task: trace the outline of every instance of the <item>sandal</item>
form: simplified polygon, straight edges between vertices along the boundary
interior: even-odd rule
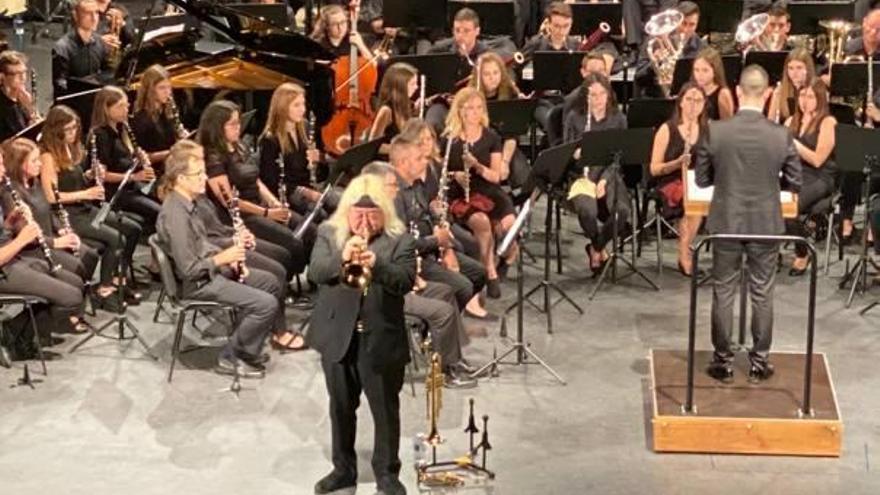
[[[308,348],[303,335],[298,332],[295,331],[291,332],[287,332],[280,337],[287,335],[291,336],[286,341],[286,343],[282,343],[282,341],[277,335],[273,335],[271,342],[272,347],[278,350],[286,352],[292,352],[304,350]],[[301,344],[298,346],[293,346],[299,337]]]

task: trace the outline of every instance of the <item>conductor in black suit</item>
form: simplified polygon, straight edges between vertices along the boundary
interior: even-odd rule
[[[379,491],[389,495],[405,494],[405,489],[398,479],[401,463],[398,455],[400,432],[399,395],[404,379],[405,366],[409,359],[409,349],[404,320],[404,296],[413,288],[416,271],[415,242],[396,215],[392,200],[385,194],[383,180],[373,176],[361,176],[353,179],[341,197],[339,207],[331,218],[320,226],[309,269],[309,277],[320,286],[317,301],[311,317],[310,346],[320,351],[330,403],[333,471],[316,484],[314,493],[323,494],[357,485],[357,462],[355,450],[356,416],[362,390],[366,394],[373,417],[375,430],[372,465]],[[350,261],[371,268],[372,278],[365,291],[350,287],[341,281],[342,266]]]
[[[700,187],[715,186],[709,213],[707,227],[711,234],[753,235],[780,235],[785,230],[780,201],[780,176],[787,189],[798,193],[801,183],[801,166],[792,138],[785,128],[765,119],[762,109],[771,93],[766,72],[756,64],[743,69],[737,90],[740,106],[738,113],[730,120],[710,122],[708,137],[696,147],[696,182]],[[732,361],[734,356],[729,343],[733,328],[733,304],[737,292],[743,253],[745,253],[752,318],[751,322],[753,345],[749,353],[749,381],[756,382],[769,378],[774,372],[769,360],[773,322],[773,294],[778,248],[777,242],[715,240],[713,244],[713,274],[712,340],[715,352],[707,373],[718,380],[731,381],[733,377]]]

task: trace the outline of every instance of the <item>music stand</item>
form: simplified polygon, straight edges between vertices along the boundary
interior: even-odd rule
[[[672,98],[637,98],[630,101],[630,109],[627,115],[627,125],[629,129],[642,128],[648,128],[655,129],[670,119],[674,112],[676,100]]]
[[[742,16],[742,2],[729,0],[693,0],[699,7],[700,17],[697,32],[701,34],[720,33],[734,33]]]
[[[35,122],[17,133],[3,142],[10,141],[17,138],[26,138],[31,140],[35,142],[39,141],[40,134],[45,123],[45,118],[40,118]]]
[[[779,82],[784,71],[785,61],[788,55],[787,51],[749,51],[746,55],[745,59],[740,66],[748,66],[754,64],[763,68],[767,73],[769,77],[769,85],[775,85]]]
[[[458,82],[457,76],[461,62],[461,57],[454,53],[439,53],[437,54],[411,55],[400,55],[392,57],[388,65],[389,67],[395,63],[400,62],[409,64],[416,68],[420,74],[425,74],[426,86],[426,97],[438,94],[453,93]]]
[[[634,235],[631,260],[620,256],[618,250],[618,205],[619,200],[618,177],[622,177],[622,164],[637,164],[641,167],[645,163],[649,163],[653,139],[653,128],[638,129],[597,131],[584,133],[581,142],[581,157],[578,163],[578,167],[601,167],[610,161],[611,182],[606,197],[614,196],[613,204],[609,205],[612,224],[612,251],[602,270],[600,277],[589,297],[591,301],[603,284],[610,270],[612,283],[634,274],[642,278],[655,290],[660,291],[658,286],[636,267]],[[618,258],[630,268],[631,272],[621,278],[617,277],[617,262]],[[632,227],[635,228],[635,220]]]
[[[857,172],[863,174],[865,181],[866,214],[863,227],[865,232],[869,231],[871,206],[870,193],[872,182],[872,175],[880,172],[880,131],[848,125],[837,125],[835,129],[835,146],[836,160],[842,172]],[[859,258],[855,265],[847,271],[839,285],[842,290],[848,283],[853,282],[845,305],[849,309],[856,292],[863,294],[870,287],[868,279],[868,269],[873,263],[869,255],[867,243],[863,243]],[[873,303],[861,311],[866,312],[879,303]]]
[[[224,6],[231,11],[238,11],[247,16],[256,18],[260,21],[268,23],[277,28],[284,29],[290,25],[290,20],[287,14],[287,6],[283,3],[264,4],[260,3],[231,3]]]
[[[535,76],[533,81],[534,91],[540,91],[555,90],[567,94],[582,84],[583,77],[580,71],[583,58],[588,52],[570,52],[536,51],[533,58],[533,69]]]
[[[867,62],[853,62],[849,63],[840,63],[834,64],[831,68],[831,79],[833,83],[830,88],[831,96],[851,97],[854,96],[866,96],[868,88],[868,69]],[[880,81],[880,59],[876,59],[871,67],[875,81]]]
[[[409,29],[415,32],[416,28],[421,28],[445,30],[446,26],[447,0],[383,0],[383,26],[388,27],[395,27]]]
[[[787,7],[790,18],[790,35],[806,34],[813,35],[826,32],[819,24],[820,21],[829,19],[849,21],[854,21],[855,3],[851,1],[813,1],[788,2]]]
[[[599,27],[600,23],[605,22],[611,27],[611,31],[607,34],[611,36],[621,35],[622,17],[622,3],[618,2],[578,3],[570,4],[573,16],[572,21],[571,35],[590,35]]]
[[[328,177],[327,182],[335,184],[341,182],[343,176],[352,177],[359,175],[362,168],[369,163],[374,160],[378,153],[380,146],[384,143],[384,138],[379,138],[374,140],[359,144],[348,149],[334,162],[331,165]]]
[[[579,143],[571,142],[543,150],[538,156],[531,170],[530,177],[527,182],[541,184],[543,188],[532,193],[531,203],[534,204],[540,194],[546,194],[547,202],[545,220],[544,245],[544,266],[543,279],[536,285],[518,298],[516,302],[507,307],[504,313],[506,315],[516,307],[520,307],[526,302],[547,316],[547,332],[553,334],[552,308],[564,299],[583,315],[583,309],[559,286],[551,280],[551,254],[550,243],[553,236],[553,222],[555,206],[560,200],[560,192],[565,181],[567,168]],[[533,294],[543,289],[543,307],[535,304],[530,299]],[[557,301],[551,304],[550,299],[550,293],[551,289],[555,290],[562,297]],[[560,232],[555,232],[557,239]]]
[[[516,139],[520,136],[528,133],[530,138],[530,158],[534,161],[536,154],[537,141],[535,125],[533,127],[535,109],[537,105],[537,99],[516,99],[518,100],[492,101],[486,103],[491,126],[504,138]]]
[[[500,35],[513,36],[513,27],[516,21],[514,9],[514,4],[512,0],[448,0],[446,12],[447,26],[453,26],[453,19],[457,12],[463,8],[470,8],[476,12],[480,20],[480,30],[481,36],[495,36]]]
[[[470,375],[473,377],[479,377],[488,370],[496,367],[500,364],[518,365],[538,363],[559,382],[565,386],[565,380],[536,353],[530,348],[530,344],[524,340],[523,306],[522,302],[527,300],[523,293],[524,280],[522,239],[523,227],[527,224],[526,220],[531,214],[532,206],[540,193],[536,193],[533,198],[528,199],[521,208],[513,224],[496,252],[497,256],[502,257],[508,250],[514,239],[520,239],[520,244],[517,259],[517,295],[519,303],[517,305],[517,326],[516,339],[505,352],[494,358]],[[504,362],[505,358],[516,351],[516,360],[512,362]],[[506,315],[510,307],[502,318],[502,334],[506,334]],[[549,261],[545,261],[545,275],[549,267]],[[563,291],[554,285],[554,286],[567,299]],[[526,360],[530,356],[535,362]],[[578,308],[582,315],[584,312]],[[550,296],[545,296],[545,305],[546,299]],[[548,312],[548,322],[550,317]]]
[[[85,131],[81,133],[83,142],[86,138],[87,130],[91,128],[91,115],[95,97],[97,93],[102,89],[102,85],[94,84],[90,85],[78,79],[70,79],[68,82],[68,90],[72,90],[72,86],[78,88],[89,85],[87,89],[70,92],[64,95],[55,98],[54,104],[63,104],[71,108],[79,116],[81,128]],[[71,85],[72,81],[75,84]]]

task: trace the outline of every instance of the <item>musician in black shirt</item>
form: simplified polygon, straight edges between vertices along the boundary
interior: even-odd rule
[[[135,40],[135,31],[134,27],[130,21],[130,17],[126,8],[119,3],[111,0],[96,0],[99,9],[100,17],[97,30],[105,44],[120,50],[124,50]]]
[[[132,130],[140,147],[146,152],[154,168],[160,173],[163,168],[164,161],[171,147],[181,136],[184,131],[179,126],[179,116],[175,116],[175,108],[169,74],[163,66],[157,64],[150,67],[143,73],[135,102],[134,115],[132,119]]]
[[[360,34],[356,30],[350,33],[350,23],[348,13],[341,5],[327,5],[321,9],[320,16],[311,37],[337,57],[350,56],[352,42],[356,45],[361,56],[369,60],[373,60],[373,55],[364,42]]]
[[[4,141],[27,127],[32,121],[35,114],[36,105],[31,94],[26,87],[25,83],[28,71],[26,55],[10,50],[0,53],[0,73],[2,77],[0,87],[0,142]]]
[[[109,68],[108,48],[96,31],[99,17],[98,6],[95,0],[77,0],[72,6],[74,28],[58,40],[55,44],[52,51],[52,66],[54,94],[56,98],[77,90],[69,84],[71,78],[94,78],[97,82],[104,78]]]

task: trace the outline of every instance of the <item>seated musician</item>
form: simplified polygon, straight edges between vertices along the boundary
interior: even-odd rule
[[[679,90],[672,118],[659,127],[654,137],[650,170],[656,189],[663,201],[661,212],[667,218],[680,216],[677,227],[678,235],[678,266],[681,274],[691,276],[692,264],[690,247],[696,236],[702,221],[702,216],[686,215],[683,210],[684,188],[682,177],[683,168],[692,166],[692,150],[707,128],[706,100],[704,91],[693,82],[688,82]]]
[[[580,40],[576,37],[569,34],[572,26],[573,14],[570,5],[561,1],[554,1],[547,6],[545,20],[542,26],[546,25],[546,32],[539,32],[526,42],[521,51],[527,59],[531,59],[536,51],[577,51],[580,46]]]
[[[460,55],[460,61],[456,75],[456,80],[460,81],[468,76],[478,57],[490,49],[486,43],[478,39],[480,35],[480,17],[474,10],[465,7],[457,11],[453,19],[452,37],[439,41],[431,48],[430,53],[452,53]]]
[[[627,189],[620,176],[613,177],[606,164],[592,164],[587,171],[573,182],[569,191],[568,198],[583,230],[590,243],[585,246],[589,267],[595,272],[599,272],[609,256],[605,248],[613,233],[612,213],[615,205],[618,213],[618,232],[622,231],[629,217],[630,201]],[[598,74],[589,74],[584,81],[587,96],[579,107],[567,115],[564,127],[564,142],[580,141],[585,131],[623,129],[627,127],[626,116],[618,109],[610,82],[605,76]],[[612,189],[610,184],[611,180],[617,180],[616,189],[617,198],[611,197]],[[575,153],[575,160],[580,160],[581,152],[579,148]]]
[[[0,253],[0,267],[4,276],[0,277],[0,295],[22,294],[40,297],[48,300],[48,307],[40,305],[34,307],[37,328],[47,337],[49,333],[70,331],[82,310],[83,300],[82,279],[75,274],[62,269],[54,274],[49,274],[49,266],[45,260],[26,255],[41,234],[40,226],[36,223],[22,221],[22,214],[16,210],[8,210],[0,204]],[[38,357],[31,326],[27,324],[27,311],[6,324],[10,332],[5,332],[6,341],[0,344],[10,350],[14,359],[31,359]],[[4,157],[14,153],[9,149],[0,154],[0,180],[5,177]]]
[[[156,175],[145,152],[139,147],[128,124],[129,102],[124,90],[114,86],[105,86],[96,94],[91,119],[91,134],[94,135],[98,162],[107,167],[104,179],[108,200],[115,194],[127,171],[133,168],[134,172],[125,186],[124,193],[119,195],[115,205],[120,210],[139,218],[143,230],[148,232],[152,230],[161,207],[155,200],[144,191],[155,181]],[[157,274],[154,265],[150,271]]]
[[[860,35],[851,37],[846,43],[844,50],[847,56],[862,56],[864,59],[872,55],[875,59],[880,58],[880,8],[873,8],[862,20]]]
[[[699,6],[691,1],[685,0],[673,7],[684,15],[683,20],[676,30],[669,35],[669,39],[675,46],[682,47],[678,58],[694,58],[699,51],[706,47],[705,43],[696,31],[699,22],[700,14]],[[661,83],[671,85],[671,81],[658,82],[654,67],[647,53],[647,49],[650,39],[646,38],[639,51],[639,58],[637,62],[634,82],[637,88],[637,93],[646,96],[662,96]]]
[[[414,116],[412,98],[418,89],[417,69],[406,63],[396,63],[388,67],[383,77],[378,93],[377,109],[369,134],[369,140],[383,138],[384,142],[380,148],[379,153],[387,156],[392,138],[399,134],[405,123]]]
[[[768,23],[764,32],[764,37],[772,41],[765,48],[767,49],[781,51],[789,51],[794,48],[789,37],[791,27],[790,16],[786,4],[780,2],[772,5],[767,12],[769,17]]]
[[[90,78],[101,81],[110,69],[109,64],[109,51],[108,47],[97,32],[99,17],[99,8],[96,0],[76,0],[70,5],[73,18],[73,29],[57,40],[52,50],[52,71],[54,98],[80,90],[75,85],[71,86],[70,78]]]
[[[691,79],[702,89],[706,96],[706,109],[708,120],[723,120],[731,117],[735,111],[732,91],[728,88],[723,65],[720,54],[715,48],[707,47],[700,51],[694,60]]]
[[[58,268],[58,272],[53,276],[78,290],[81,303],[85,280],[90,280],[97,263],[97,255],[94,250],[81,244],[80,238],[74,233],[54,229],[51,208],[37,182],[41,165],[39,148],[34,142],[26,138],[17,138],[4,146],[3,151],[6,174],[17,197],[10,191],[4,189],[3,200],[3,209],[7,214],[7,226],[16,224],[16,229],[22,228],[24,223],[35,223],[41,233],[44,244],[32,244],[20,251],[22,257],[31,259],[38,265],[48,268],[48,257]],[[87,330],[85,323],[81,321],[81,309],[68,315],[70,324],[66,330],[76,333],[81,333]],[[24,217],[18,210],[17,201],[28,210]],[[78,251],[80,256],[73,254]]]
[[[582,106],[585,98],[584,87],[582,84],[566,94],[560,104],[555,105],[548,116],[549,124],[547,130],[549,143],[552,145],[560,144],[563,139],[563,125],[569,113]],[[601,53],[597,51],[591,51],[585,55],[581,61],[580,73],[582,77],[586,78],[590,73],[598,73],[610,78],[610,66],[606,57]]]
[[[325,48],[338,57],[351,56],[351,42],[357,47],[360,55],[368,60],[373,60],[373,55],[371,51],[366,45],[361,35],[356,29],[350,33],[350,24],[348,12],[342,5],[330,5],[323,6],[311,37]]]
[[[185,131],[180,127],[179,114],[176,114],[176,105],[174,101],[170,77],[166,69],[159,64],[151,66],[143,73],[135,100],[134,113],[131,123],[132,130],[139,145],[147,154],[151,163],[159,174],[164,167],[164,161],[167,156],[172,145],[180,138]]]
[[[817,76],[812,54],[804,48],[797,48],[789,52],[784,64],[785,70],[781,81],[777,85],[773,93],[768,113],[770,119],[781,124],[787,121],[793,114],[796,108],[798,90]]]
[[[446,139],[452,139],[448,168],[455,181],[449,190],[450,212],[454,218],[467,225],[476,237],[480,247],[481,261],[487,272],[487,296],[497,300],[501,295],[500,280],[516,255],[516,246],[512,247],[504,258],[496,263],[494,242],[511,228],[515,219],[513,202],[499,184],[508,177],[509,172],[502,160],[502,140],[490,127],[485,99],[482,94],[474,88],[466,87],[459,91],[453,100],[446,124]]]
[[[23,130],[36,120],[36,103],[26,84],[28,77],[27,57],[23,54],[12,50],[0,52],[0,143]]]
[[[311,211],[321,195],[317,182],[317,170],[321,154],[310,141],[306,129],[306,93],[304,88],[294,83],[284,83],[273,92],[266,125],[259,140],[260,180],[281,199],[280,177],[281,173],[278,161],[280,153],[284,167],[284,177],[287,200],[292,210],[298,215],[305,216]],[[328,214],[332,212],[338,200],[338,193],[329,192],[323,204],[323,211]],[[318,219],[324,219],[325,215],[319,214]]]
[[[513,79],[504,62],[499,55],[493,52],[487,52],[480,56],[471,78],[469,85],[480,90],[487,101],[505,101],[527,98],[520,91]],[[518,189],[524,185],[529,174],[530,167],[527,158],[519,149],[517,139],[512,136],[503,140],[502,159],[504,168],[510,171],[508,181],[511,189]],[[480,74],[476,74],[478,67]]]
[[[282,287],[274,274],[246,265],[246,238],[224,249],[209,240],[204,223],[195,210],[194,199],[205,193],[207,178],[204,161],[196,151],[180,153],[179,159],[168,160],[163,181],[164,199],[156,228],[162,246],[173,262],[176,276],[182,283],[183,296],[233,305],[236,311],[235,327],[226,345],[220,353],[215,369],[218,374],[235,375],[244,378],[264,378],[268,356],[263,353],[263,346],[268,333],[284,321],[283,308],[279,302]],[[238,281],[239,276],[243,277],[243,282]]]
[[[97,29],[98,33],[111,52],[117,52],[120,59],[123,51],[133,43],[135,39],[135,29],[133,25],[127,8],[119,2],[114,2],[111,0],[96,0],[98,7],[100,18]]]
[[[399,219],[409,226],[410,233],[416,238],[416,251],[418,258],[416,268],[416,279],[413,288],[404,298],[404,313],[424,321],[430,334],[431,350],[440,354],[444,377],[444,386],[448,388],[471,388],[477,385],[476,380],[467,376],[477,370],[462,357],[462,346],[468,343],[454,288],[444,283],[422,278],[423,266],[432,255],[419,249],[420,244],[424,245],[416,235],[418,228],[403,217]],[[398,191],[401,184],[405,184],[393,167],[387,163],[376,161],[364,167],[361,174],[375,176],[383,180],[387,196],[395,202],[397,215],[401,215],[401,204],[407,201],[400,198]],[[418,150],[408,140],[411,136],[401,135],[394,139],[392,155],[399,159],[402,155],[410,155],[405,158],[409,165],[415,166],[414,161],[420,160]],[[401,145],[410,148],[402,153]],[[399,168],[403,165],[398,161]]]
[[[836,120],[830,113],[828,95],[828,89],[820,79],[815,79],[799,90],[798,97],[798,104],[795,114],[784,123],[794,137],[794,141],[802,166],[802,184],[798,198],[798,215],[808,215],[815,204],[832,195],[836,187],[837,168],[833,158]],[[809,260],[807,248],[798,242],[795,246],[796,256],[788,274],[792,276],[801,276],[806,272]],[[788,234],[807,237],[808,233],[805,228],[804,222],[798,219],[786,220]]]
[[[82,144],[82,131],[79,117],[74,111],[64,105],[56,105],[48,112],[41,136],[42,162],[41,181],[44,195],[53,203],[60,202],[68,213],[73,231],[87,243],[98,246],[101,256],[100,284],[96,291],[95,305],[108,311],[120,312],[119,299],[114,295],[119,286],[127,282],[125,275],[117,278],[117,269],[126,274],[141,235],[141,225],[121,212],[110,211],[102,225],[96,226],[91,225],[100,210],[96,202],[106,201],[104,187],[95,183],[90,185],[97,167],[90,163],[93,158],[87,153]],[[142,295],[129,286],[125,292],[126,302],[131,305],[139,303]],[[89,162],[88,172],[84,173],[83,162]]]
[[[284,259],[275,259],[285,265],[289,280],[295,275],[303,272],[313,244],[313,235],[298,240],[293,233],[298,225],[293,214],[260,179],[258,157],[252,155],[240,141],[241,133],[240,111],[236,104],[225,100],[219,100],[211,103],[202,114],[198,133],[200,144],[204,145],[211,196],[218,208],[227,212],[235,188],[240,196],[239,206],[244,223],[257,238],[285,248],[287,252]],[[227,222],[231,221],[229,215],[223,215]]]

